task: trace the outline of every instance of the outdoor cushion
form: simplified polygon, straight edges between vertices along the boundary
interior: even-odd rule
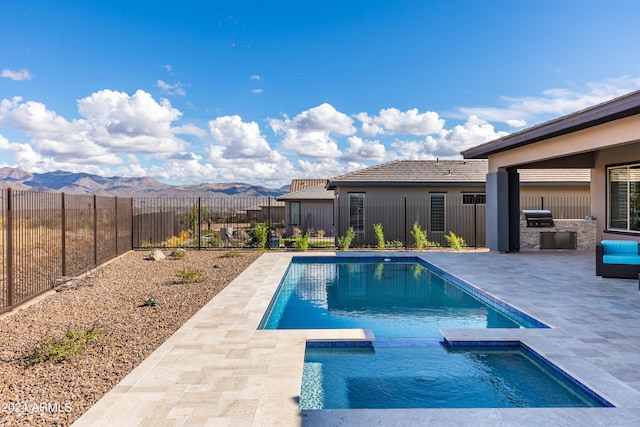
[[[625,240],[603,240],[601,243],[605,256],[609,254],[630,254],[639,255],[639,247],[637,241]]]
[[[640,255],[623,255],[619,254],[611,255],[603,254],[603,262],[606,264],[625,264],[640,265]]]

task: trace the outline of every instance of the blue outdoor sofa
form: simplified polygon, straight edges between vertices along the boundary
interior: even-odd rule
[[[638,279],[640,274],[640,247],[638,242],[634,240],[603,240],[596,245],[596,275],[604,277]]]

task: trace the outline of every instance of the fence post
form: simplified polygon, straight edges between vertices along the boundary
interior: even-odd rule
[[[407,198],[408,197],[404,196],[404,223],[403,232],[404,246],[406,250],[408,248],[407,229]]]
[[[202,249],[201,248],[201,198],[199,195],[197,205],[197,232],[198,246],[198,250]]]
[[[93,232],[94,242],[94,267],[98,265],[98,259],[97,250],[98,246],[97,237],[97,197],[94,193],[93,198],[93,216],[94,228]]]
[[[134,232],[135,228],[134,223],[135,216],[134,215],[134,207],[133,198],[134,197],[130,198],[131,222],[131,243],[130,241],[131,246],[130,249],[133,250],[134,248]]]
[[[268,227],[266,247],[271,250],[271,238],[272,236],[271,229],[273,226],[273,224],[271,212],[271,196],[269,196],[268,199],[268,212],[267,227]]]
[[[118,256],[118,200],[117,196],[114,196],[114,207],[115,227],[115,252],[114,256]]]
[[[7,223],[7,252],[6,256],[7,288],[7,307],[10,307],[14,305],[14,283],[13,260],[13,219],[13,201],[12,188],[7,188],[7,207],[6,215]]]
[[[62,276],[67,276],[66,255],[66,196],[63,191],[61,194],[61,234],[62,266]]]

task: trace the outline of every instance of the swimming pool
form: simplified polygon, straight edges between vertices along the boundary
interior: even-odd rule
[[[487,348],[477,341],[474,346],[460,347],[442,339],[439,328],[549,328],[545,324],[417,257],[341,257],[294,257],[259,325],[260,329],[314,329],[351,328],[372,329],[375,339],[359,341],[307,341],[299,405],[301,409],[400,408],[467,408],[580,407],[613,406],[607,401],[519,342],[494,341]]]
[[[404,345],[397,339],[377,342],[371,349],[307,349],[304,366],[300,400],[300,409],[374,409],[397,408],[503,408],[600,407],[612,405],[589,390],[563,376],[550,365],[519,345],[511,348],[481,348],[447,349],[434,340],[412,341],[411,346]]]
[[[439,337],[441,328],[516,328],[547,327],[540,322],[462,282],[444,275],[418,258],[408,257],[294,257],[260,326],[263,329],[331,329],[352,328],[371,329],[376,337]]]

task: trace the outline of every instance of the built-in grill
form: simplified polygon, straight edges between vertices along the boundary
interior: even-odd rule
[[[522,210],[526,220],[526,227],[553,227],[554,225],[553,218],[550,210]]]

